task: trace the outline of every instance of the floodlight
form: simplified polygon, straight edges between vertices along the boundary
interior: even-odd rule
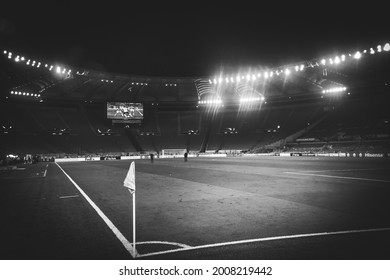
[[[354,56],[355,59],[360,59],[361,57],[361,53],[358,51],[357,51]]]

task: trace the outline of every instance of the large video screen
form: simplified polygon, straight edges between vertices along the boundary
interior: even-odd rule
[[[107,117],[108,119],[119,120],[142,120],[143,118],[143,104],[141,103],[116,102],[115,102],[107,102]]]

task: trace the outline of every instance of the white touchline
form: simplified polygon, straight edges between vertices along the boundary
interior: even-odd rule
[[[384,182],[388,183],[390,182],[389,180],[373,179],[366,178],[352,177],[339,176],[327,175],[315,174],[309,173],[291,172],[284,172],[282,173],[289,174],[299,175],[312,176],[322,177],[333,178],[348,179],[355,180],[372,181],[380,182]]]
[[[374,168],[376,169],[370,168],[367,168],[363,169],[338,169],[320,170],[305,170],[300,172],[315,172],[313,173],[322,172],[341,172],[358,171],[370,171],[385,170],[389,170],[389,168]]]
[[[133,255],[133,247],[131,244],[115,226],[108,218],[100,209],[88,196],[77,184],[61,167],[57,162],[56,164],[60,169],[68,178],[84,197],[94,209],[107,225],[113,232],[123,245],[126,249],[132,256],[134,259],[138,254],[136,251],[136,256]]]
[[[277,240],[290,239],[310,237],[324,236],[331,235],[349,234],[358,233],[376,232],[385,231],[390,231],[390,228],[374,228],[372,229],[350,230],[344,231],[328,232],[316,233],[302,234],[282,236],[271,237],[252,239],[235,241],[203,245],[176,249],[169,250],[138,255],[139,258],[159,255],[172,253],[177,252],[195,250],[201,249],[218,247],[227,246],[250,243],[270,241]]]

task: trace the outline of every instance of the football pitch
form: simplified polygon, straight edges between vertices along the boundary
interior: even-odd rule
[[[251,157],[205,158],[173,159],[135,160],[136,204],[136,255],[132,254],[133,244],[132,196],[122,184],[132,161],[122,160],[58,163],[42,163],[21,166],[17,169],[0,172],[1,193],[0,200],[2,225],[0,259],[113,259],[256,259],[390,259],[390,167],[388,158],[359,158],[277,157],[257,156]]]

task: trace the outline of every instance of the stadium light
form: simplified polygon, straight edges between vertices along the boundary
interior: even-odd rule
[[[355,59],[360,59],[361,57],[361,53],[358,51],[357,51],[354,56]]]
[[[242,103],[248,103],[255,102],[264,101],[264,97],[241,97],[239,100],[240,105]]]
[[[389,51],[390,49],[390,44],[388,43],[387,42],[383,48],[384,51]]]
[[[335,88],[330,88],[322,91],[322,93],[335,93],[339,92],[346,91],[347,88],[345,87],[333,87]]]
[[[198,104],[203,105],[222,105],[222,100],[220,99],[210,99],[206,100],[202,100],[198,101]]]

